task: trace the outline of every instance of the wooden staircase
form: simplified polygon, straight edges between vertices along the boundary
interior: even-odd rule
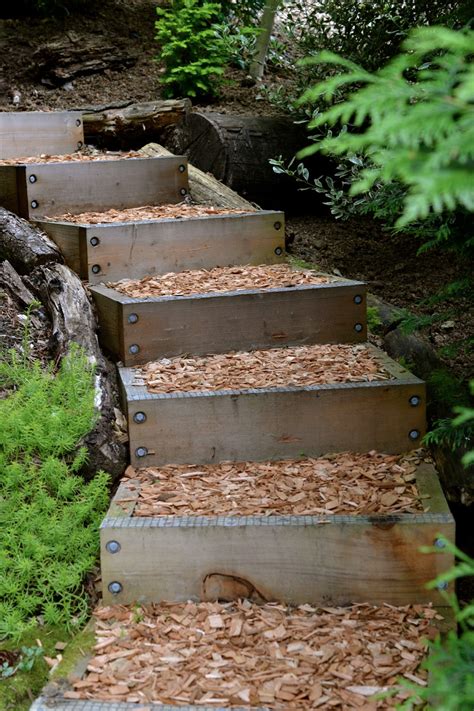
[[[185,157],[79,162],[27,163],[0,167],[0,202],[28,219],[34,220],[62,249],[68,264],[89,283],[97,307],[103,346],[120,361],[119,378],[129,431],[131,465],[139,470],[172,464],[215,465],[222,461],[247,462],[251,474],[253,462],[321,457],[327,453],[376,451],[398,454],[419,446],[425,430],[426,393],[424,383],[369,344],[366,351],[379,365],[385,376],[354,381],[294,385],[290,376],[270,386],[182,389],[152,393],[143,381],[141,368],[153,359],[166,365],[178,357],[274,349],[284,358],[287,348],[314,349],[329,344],[346,344],[348,348],[365,348],[367,330],[365,284],[332,277],[321,284],[158,297],[128,297],[102,283],[176,271],[224,266],[281,263],[284,257],[284,215],[270,211],[178,219],[91,224],[55,218],[59,214],[180,202],[189,191]],[[253,599],[328,605],[443,603],[438,590],[427,590],[425,584],[453,564],[450,554],[421,554],[418,547],[436,545],[440,532],[453,540],[454,524],[431,464],[420,464],[415,472],[419,493],[430,505],[417,513],[285,515],[196,515],[133,516],[142,484],[132,474],[122,481],[100,530],[104,604],[144,602],[231,599],[249,592]],[[12,155],[28,151],[32,155],[73,150],[82,143],[80,118],[67,113],[41,115],[42,120],[50,119],[50,130],[38,136],[38,146],[32,145],[30,122],[40,120],[21,114],[0,122],[2,141],[11,139]],[[63,701],[59,709],[96,709],[94,702]],[[134,709],[140,706],[116,703],[110,709]],[[45,145],[45,134],[58,138]],[[40,699],[32,708],[47,709]]]

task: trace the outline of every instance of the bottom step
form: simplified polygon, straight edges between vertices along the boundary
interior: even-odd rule
[[[146,607],[100,607],[95,614],[97,642],[84,674],[70,676],[72,687],[64,691],[63,700],[53,698],[56,711],[115,711],[157,708],[214,709],[218,708],[299,709],[329,708],[374,710],[393,707],[395,700],[375,701],[370,697],[397,686],[400,678],[424,682],[427,674],[418,667],[426,655],[426,637],[433,637],[442,618],[432,607],[405,607],[357,605],[346,608],[316,608],[306,605],[291,608],[275,603],[259,605],[244,600],[232,603],[167,603]],[[32,711],[45,711],[50,708],[45,700],[54,696],[54,687],[32,706]]]
[[[362,603],[399,605],[421,603],[444,604],[438,590],[427,590],[425,585],[454,564],[452,555],[442,551],[428,554],[419,552],[420,546],[434,546],[440,533],[454,541],[454,522],[431,464],[412,464],[408,458],[372,453],[367,455],[341,454],[316,459],[190,466],[181,465],[128,471],[133,478],[124,479],[101,526],[101,566],[105,604],[118,603],[230,599],[247,597],[259,602],[277,601],[331,605]]]

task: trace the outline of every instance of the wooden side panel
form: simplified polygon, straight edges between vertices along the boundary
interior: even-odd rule
[[[79,275],[81,279],[85,279],[88,274],[84,275],[81,266],[81,251],[83,250],[84,228],[78,225],[70,223],[53,223],[46,221],[38,221],[37,226],[47,234],[57,245],[60,249],[68,266]]]
[[[37,156],[43,153],[58,155],[72,153],[82,146],[84,141],[82,117],[81,112],[1,112],[0,117],[0,159]]]
[[[107,297],[103,292],[110,291],[106,289],[101,290],[97,289],[92,293],[98,317],[99,327],[99,338],[101,345],[120,360],[123,359],[121,355],[124,351],[124,338],[123,307],[119,300],[113,300]]]
[[[13,212],[18,215],[19,209],[17,183],[17,168],[14,166],[0,166],[0,206]]]
[[[104,604],[160,601],[165,600],[212,599],[228,595],[235,578],[239,579],[237,589],[247,588],[256,599],[277,600],[299,604],[345,605],[359,602],[400,605],[432,602],[439,605],[442,601],[439,592],[425,589],[425,584],[454,563],[450,554],[425,554],[418,552],[421,545],[432,546],[439,532],[454,540],[454,525],[451,519],[433,521],[429,515],[411,516],[404,515],[385,522],[372,521],[366,517],[335,516],[332,523],[324,523],[312,517],[280,517],[208,518],[164,517],[143,523],[141,519],[131,519],[128,525],[114,525],[114,520],[101,529],[101,562]],[[105,547],[109,540],[120,542],[121,550],[116,554],[109,553]],[[121,582],[123,592],[113,595],[107,589],[111,581]]]
[[[280,263],[284,261],[284,213],[261,212],[227,216],[211,216],[203,218],[135,223],[125,223],[107,226],[96,226],[88,228],[88,244],[92,236],[99,237],[100,242],[93,250],[89,250],[89,280],[91,284],[128,278],[138,279],[148,275],[195,269],[242,264]],[[91,270],[93,265],[99,265],[100,271],[94,274]]]
[[[131,459],[133,465],[146,467],[169,463],[210,463],[226,460],[236,461],[292,458],[304,455],[315,456],[330,452],[347,451],[364,452],[374,449],[384,452],[395,453],[407,451],[420,442],[425,430],[425,386],[420,382],[404,383],[392,382],[330,385],[300,389],[285,388],[269,390],[226,391],[219,393],[180,393],[176,395],[135,397],[132,391],[145,389],[131,387],[127,389]],[[144,412],[147,420],[139,425],[133,421],[135,412]],[[414,408],[408,401],[413,396],[420,397],[420,404]],[[127,380],[133,375],[128,369],[120,369],[121,376]],[[147,456],[137,457],[137,448],[147,448]],[[417,433],[416,439],[410,438],[410,432]]]
[[[111,349],[111,341],[105,337],[110,327],[111,314],[124,323],[123,350],[114,352],[125,365],[136,365],[157,358],[175,356],[184,353],[200,354],[294,345],[307,345],[317,343],[352,343],[366,341],[365,285],[348,283],[344,285],[305,286],[292,289],[278,289],[247,292],[234,292],[230,295],[211,295],[160,299],[123,304],[123,316],[112,307],[120,293],[92,286],[92,294],[96,302],[101,323],[107,322],[103,333],[104,345]],[[132,344],[138,345],[140,350],[135,356],[128,350]],[[360,325],[361,331],[356,330],[356,325]]]
[[[26,165],[26,182],[28,193],[28,215],[22,215],[35,220],[45,216],[52,216],[68,212],[76,214],[86,211],[102,211],[111,208],[123,208],[166,203],[177,203],[183,199],[182,191],[188,192],[188,184],[186,159],[179,157],[152,158],[64,163],[30,164]],[[186,166],[182,173],[178,166]],[[31,175],[37,179],[30,183]]]

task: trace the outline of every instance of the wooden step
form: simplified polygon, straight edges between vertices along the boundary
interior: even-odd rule
[[[174,203],[182,201],[188,190],[187,160],[181,156],[150,158],[135,158],[108,160],[48,162],[28,163],[16,165],[0,165],[0,203],[6,208],[27,219],[38,221],[47,216],[53,216],[69,212],[75,214],[90,210],[132,207],[149,204]],[[50,235],[49,223],[41,223],[41,227]]]
[[[151,607],[135,606],[100,607],[94,611],[96,647],[82,641],[80,660],[75,663],[67,653],[41,697],[31,706],[31,711],[145,711],[203,711],[233,709],[308,711],[315,708],[360,709],[391,708],[403,698],[398,694],[381,705],[373,696],[387,688],[400,688],[399,678],[426,680],[427,672],[418,668],[427,655],[425,639],[447,625],[441,614],[430,606],[381,607],[362,605],[344,608],[318,608],[308,605],[293,607],[270,603],[262,605],[240,601],[232,604],[204,603],[165,603]]]
[[[259,211],[258,212],[179,219],[165,219],[117,223],[83,224],[40,220],[39,225],[56,243],[64,253],[67,264],[85,280],[92,284],[129,278],[137,279],[153,274],[240,264],[281,263],[284,259],[284,214],[279,212]]]
[[[117,603],[230,599],[246,597],[261,601],[275,600],[298,604],[345,605],[352,603],[389,604],[442,603],[440,591],[426,589],[426,584],[453,565],[453,556],[447,553],[420,553],[419,546],[436,546],[440,533],[454,541],[454,523],[432,464],[417,465],[415,475],[421,503],[417,512],[374,513],[370,515],[330,514],[331,508],[319,515],[245,515],[231,514],[213,515],[223,506],[218,497],[199,488],[193,501],[186,503],[178,475],[166,477],[157,469],[150,470],[150,484],[145,477],[123,480],[101,527],[101,564],[104,603]],[[222,499],[230,498],[238,506],[247,507],[245,487],[234,486],[231,495],[227,493],[226,478],[220,486],[217,473],[208,479],[213,489],[223,488]],[[154,495],[158,510],[165,509],[176,499],[175,509],[185,514],[146,516]],[[278,487],[271,483],[263,500],[270,511],[281,503]],[[292,464],[292,469],[299,478],[298,463]],[[352,506],[342,501],[342,510],[351,510]],[[182,472],[183,482],[194,471]],[[252,473],[252,463],[245,463],[246,470]],[[187,513],[198,509],[199,516]],[[311,482],[321,481],[316,474]],[[308,482],[307,470],[301,470]],[[407,507],[408,511],[416,510],[416,506]]]
[[[183,296],[129,297],[115,289],[100,285],[91,287],[99,318],[101,344],[127,366],[137,365],[158,358],[187,354],[221,353],[238,349],[271,348],[277,346],[322,343],[358,343],[367,339],[366,316],[366,286],[360,282],[345,280],[314,274],[314,283],[294,286],[284,286],[292,272],[289,265],[275,268],[269,267],[267,271],[276,274],[282,285],[271,288],[249,288],[230,291],[191,294]],[[252,267],[246,267],[246,273],[252,274]],[[259,275],[263,268],[256,268],[255,272]],[[214,270],[219,275],[226,270]],[[192,271],[187,276],[192,283]]]
[[[21,157],[38,156],[42,154],[69,154],[83,147],[84,140],[82,112],[64,111],[66,112],[0,112],[0,159],[7,159]],[[0,186],[2,185],[0,175]],[[0,194],[4,191],[0,189]]]
[[[375,450],[394,453],[406,451],[419,444],[425,431],[425,384],[374,346],[368,346],[367,354],[386,372],[389,379],[354,382],[325,382],[321,384],[296,386],[284,382],[274,387],[255,387],[215,390],[204,389],[188,392],[174,388],[173,392],[153,393],[143,384],[135,384],[141,375],[140,369],[119,368],[119,372],[124,409],[127,413],[132,464],[145,467],[173,463],[211,463],[226,460],[236,461],[291,458],[302,455],[317,456],[327,452]],[[285,358],[285,351],[278,348],[278,358]],[[361,345],[340,347],[360,349]],[[319,346],[311,346],[312,352]]]

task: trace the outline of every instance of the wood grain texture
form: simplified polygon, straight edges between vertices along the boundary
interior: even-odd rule
[[[24,170],[27,201],[20,211],[20,215],[28,219],[39,220],[44,217],[68,212],[75,214],[87,211],[97,211],[118,208],[135,207],[148,204],[177,203],[184,199],[181,190],[188,191],[187,170],[179,171],[179,165],[187,165],[186,159],[178,157],[145,158],[58,163],[27,164],[26,166],[13,166],[14,170]]]
[[[19,212],[19,206],[17,182],[17,171],[15,166],[0,166],[0,206],[16,214]]]
[[[280,263],[284,261],[284,214],[279,212],[260,211],[238,215],[219,215],[179,220],[175,219],[101,225],[84,225],[88,268],[81,271],[81,278],[88,280],[91,285],[128,278],[138,279],[151,274],[163,274],[169,272],[243,264]],[[65,223],[40,221],[41,228],[55,241],[57,232],[61,232]],[[99,238],[99,244],[93,248],[90,241],[93,236]],[[93,265],[98,265],[101,270],[95,274],[92,270]],[[279,229],[275,229],[275,222],[280,224]]]
[[[444,499],[433,467],[424,465],[417,479],[420,493],[436,500],[430,513],[375,516],[309,516],[187,517],[167,516],[144,520],[133,518],[131,509],[139,491],[123,485],[115,498],[114,507],[101,526],[101,560],[105,604],[171,600],[232,598],[232,590],[241,591],[245,587],[263,600],[277,600],[299,604],[343,605],[356,602],[399,605],[432,602],[439,605],[442,601],[438,591],[427,591],[424,584],[452,566],[452,554],[421,554],[419,545],[432,546],[439,533],[454,541],[454,522]],[[106,588],[111,581],[119,581],[124,589],[119,595],[112,595]],[[118,541],[122,549],[114,555],[107,551],[106,545],[109,540]],[[126,501],[127,511],[118,518],[115,513],[121,499]]]
[[[82,146],[84,141],[82,117],[81,112],[1,112],[0,117],[0,159],[37,156],[43,153],[57,155],[72,153]]]
[[[425,431],[425,384],[408,373],[387,381],[334,384],[304,387],[285,387],[275,388],[179,393],[168,395],[149,394],[145,387],[132,385],[134,370],[127,368],[119,368],[124,406],[128,411],[131,461],[134,466],[153,466],[169,463],[212,463],[226,460],[239,461],[292,458],[304,455],[317,456],[330,452],[347,451],[364,452],[373,449],[389,453],[406,452],[419,442]],[[144,412],[147,420],[139,425],[133,421],[135,412]],[[149,452],[145,457],[138,457],[136,451],[143,446]],[[419,397],[419,405],[412,406],[409,399],[414,396]],[[412,430],[419,434],[415,440],[409,438]]]
[[[69,223],[55,223],[54,229],[50,229],[50,223],[47,221],[37,221],[36,225],[49,236],[49,237],[57,246],[63,255],[66,265],[82,278],[84,270],[84,266],[81,261],[81,254],[84,253],[84,241],[85,237],[84,230],[81,226]]]
[[[101,342],[127,366],[140,364],[154,359],[179,355],[184,353],[195,355],[291,345],[307,345],[317,343],[353,343],[366,341],[365,286],[361,282],[342,282],[287,288],[259,289],[224,293],[174,297],[138,298],[125,299],[119,292],[102,286],[92,287],[91,292],[96,303],[101,331]],[[141,349],[138,354],[132,355],[128,349],[134,343]],[[122,333],[121,349],[117,351],[118,343],[116,333]],[[128,322],[131,314],[139,319],[133,323]],[[354,302],[354,296],[363,297],[360,304]],[[355,324],[360,324],[362,331],[355,331]]]

